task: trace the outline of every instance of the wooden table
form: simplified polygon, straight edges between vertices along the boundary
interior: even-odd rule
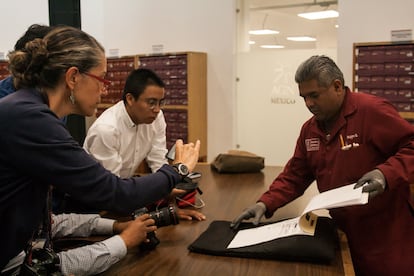
[[[192,275],[196,276],[211,275],[219,276],[236,275],[302,275],[354,275],[352,263],[347,245],[346,238],[341,232],[339,236],[341,248],[337,250],[337,257],[330,265],[294,262],[214,256],[195,253],[190,252],[187,248],[209,225],[213,220],[226,220],[230,221],[240,214],[245,207],[255,203],[259,197],[268,187],[277,174],[281,171],[282,167],[265,167],[261,173],[245,174],[219,174],[211,170],[208,164],[201,164],[197,166],[196,171],[201,172],[202,176],[199,185],[203,192],[202,199],[206,205],[201,211],[208,217],[205,221],[180,221],[179,225],[162,227],[157,230],[157,236],[161,241],[155,250],[144,252],[139,251],[129,252],[127,256],[102,275]]]

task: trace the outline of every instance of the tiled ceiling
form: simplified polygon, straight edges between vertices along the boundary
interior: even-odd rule
[[[338,10],[337,1],[325,0],[248,0],[250,8],[247,16],[249,23],[248,25],[250,29],[262,29],[260,28],[275,29],[281,33],[275,35],[257,36],[250,35],[250,39],[257,43],[250,46],[250,50],[260,49],[259,46],[263,44],[280,44],[285,46],[285,49],[303,49],[326,48],[337,48],[337,18],[314,20],[308,20],[297,16],[296,14],[311,11],[318,11],[331,9]],[[317,42],[294,42],[286,40],[286,36],[311,36],[316,38]]]

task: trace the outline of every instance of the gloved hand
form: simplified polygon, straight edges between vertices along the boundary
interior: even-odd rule
[[[247,219],[254,217],[253,223],[256,227],[259,224],[260,220],[266,211],[266,207],[264,203],[263,202],[259,202],[254,205],[249,207],[243,211],[241,215],[234,219],[230,225],[230,227],[234,229],[238,229],[239,226],[242,221],[242,220]]]
[[[378,169],[375,169],[365,174],[358,180],[356,185],[353,187],[356,188],[363,186],[362,192],[369,192],[369,198],[372,198],[384,192],[384,191],[386,187],[386,180],[382,172]]]

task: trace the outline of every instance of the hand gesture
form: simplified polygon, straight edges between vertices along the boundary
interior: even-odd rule
[[[358,180],[356,185],[353,187],[356,188],[363,186],[362,192],[368,192],[369,194],[369,198],[372,198],[384,192],[384,191],[386,187],[386,181],[384,176],[382,173],[379,169],[375,169],[365,174]]]
[[[178,163],[182,163],[186,165],[190,172],[192,172],[199,159],[200,142],[198,139],[195,144],[193,143],[183,144],[183,142],[180,138],[176,141],[175,148],[175,157],[173,163],[174,164]]]
[[[259,224],[260,220],[263,216],[266,211],[266,207],[264,203],[263,202],[259,202],[254,205],[249,207],[243,211],[241,215],[234,219],[230,225],[230,227],[234,229],[238,229],[239,226],[242,221],[242,220],[249,219],[254,217],[253,223],[256,227]]]

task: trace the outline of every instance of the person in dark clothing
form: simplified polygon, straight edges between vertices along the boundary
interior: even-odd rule
[[[17,91],[6,97],[0,99],[0,132],[6,134],[0,137],[1,150],[0,159],[0,219],[5,227],[0,228],[0,241],[2,245],[2,253],[0,257],[0,270],[5,271],[10,264],[15,263],[25,250],[44,219],[51,184],[79,200],[92,205],[99,209],[127,213],[165,197],[197,164],[200,142],[185,144],[179,139],[176,144],[176,155],[172,165],[163,165],[157,172],[144,177],[119,178],[104,168],[84,151],[82,147],[72,138],[60,118],[72,114],[92,116],[100,100],[100,95],[107,93],[106,87],[110,82],[105,79],[106,61],[104,49],[94,38],[82,31],[73,27],[62,26],[53,28],[43,39],[35,39],[25,44],[25,49],[9,52],[10,68]],[[132,224],[137,231],[128,231],[122,238],[125,247],[129,249],[141,243],[147,232],[153,231],[154,227],[143,220],[136,220]]]

